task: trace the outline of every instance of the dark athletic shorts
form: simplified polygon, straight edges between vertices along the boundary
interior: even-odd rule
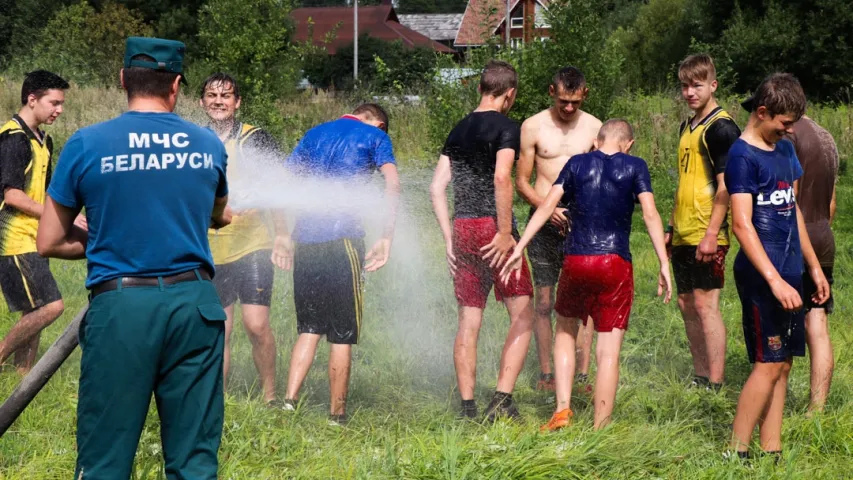
[[[817,289],[808,271],[803,274],[802,281],[804,297],[802,298],[806,311],[824,308],[827,315],[832,313],[834,309],[834,303],[832,295],[832,286],[834,282],[833,273],[833,267],[822,266],[823,272],[830,286],[830,296],[824,304],[819,305],[814,303],[810,296],[817,291]]]
[[[50,270],[48,259],[41,256],[35,252],[20,255],[0,256],[0,285],[10,312],[29,312],[58,300],[62,298],[56,282]]]
[[[729,246],[719,246],[713,261],[708,263],[698,262],[695,257],[697,246],[674,246],[672,250],[672,265],[678,294],[692,293],[694,289],[710,290],[723,288],[725,279],[725,260]]]
[[[766,282],[752,274],[746,274],[735,271],[735,279],[742,306],[742,319],[745,342],[750,362],[775,363],[782,362],[793,356],[804,356],[806,347],[805,332],[805,309],[795,312],[788,312],[784,310]],[[802,280],[800,276],[782,278],[802,294]]]
[[[485,308],[489,292],[494,285],[495,299],[500,302],[507,298],[518,296],[532,296],[533,290],[530,274],[526,260],[522,261],[520,276],[517,280],[514,272],[506,284],[502,283],[499,278],[500,268],[491,268],[488,261],[484,260],[480,249],[492,241],[497,232],[496,220],[492,217],[481,217],[479,218],[458,218],[454,220],[453,241],[457,270],[454,280],[455,295],[460,306]],[[518,234],[514,231],[513,236],[518,240]]]
[[[213,281],[223,307],[227,307],[233,304],[238,300],[244,305],[253,305],[270,306],[272,294],[274,274],[274,267],[271,260],[271,250],[260,250],[248,254],[235,261],[215,266],[215,274]]]
[[[537,287],[557,285],[563,263],[565,237],[558,228],[549,221],[543,227],[531,240],[527,248],[527,254],[530,262],[534,284]],[[530,209],[530,218],[535,212],[535,208]]]
[[[566,255],[557,291],[555,309],[560,316],[583,319],[585,326],[588,318],[592,317],[596,332],[609,332],[616,328],[626,331],[633,300],[634,288],[632,263],[615,254],[605,255]]]
[[[363,265],[365,250],[363,239],[341,239],[317,244],[297,243],[294,256],[293,284],[298,333],[326,335],[328,342],[336,344],[357,344],[362,324],[363,302]]]

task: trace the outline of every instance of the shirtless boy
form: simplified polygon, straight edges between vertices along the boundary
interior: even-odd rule
[[[556,72],[548,91],[554,102],[551,107],[527,119],[522,125],[520,154],[517,166],[516,185],[518,192],[531,205],[530,218],[541,204],[568,159],[575,155],[589,152],[602,124],[597,118],[581,110],[582,105],[588,93],[585,77],[577,68],[570,66]],[[536,389],[553,391],[555,387],[551,364],[551,347],[552,335],[551,314],[554,303],[554,294],[563,261],[562,247],[568,227],[565,208],[557,208],[548,223],[537,234],[530,243],[527,253],[531,263],[535,290],[535,306],[534,331],[540,368],[540,374]],[[593,330],[589,324],[582,328],[580,346],[577,359],[579,380],[584,381],[588,373]],[[535,168],[536,174],[535,184],[531,185],[530,178]]]

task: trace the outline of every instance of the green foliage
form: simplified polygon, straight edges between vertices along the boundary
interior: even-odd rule
[[[18,69],[24,71],[33,70],[36,58],[38,67],[54,71],[72,81],[85,85],[104,85],[117,86],[123,61],[126,38],[130,36],[147,36],[153,33],[152,27],[144,23],[139,13],[116,3],[105,3],[100,11],[96,11],[88,2],[84,1],[64,8],[56,13],[43,29],[50,35],[41,35],[30,56],[16,59]]]
[[[403,45],[400,41],[388,42],[362,34],[359,38],[358,52],[360,84],[379,93],[396,92],[417,90],[429,81],[429,74],[434,68],[436,56],[432,49],[421,47],[411,48]],[[309,82],[316,87],[324,89],[333,88],[339,91],[353,90],[353,68],[354,44],[350,43],[337,49],[335,55],[329,55],[323,48],[315,48],[311,54],[306,56],[304,67],[304,73]]]
[[[280,0],[209,0],[199,13],[199,41],[204,52],[204,62],[193,70],[204,76],[218,69],[235,75],[240,83],[243,102],[241,109],[247,118],[275,131],[280,131],[284,126],[281,116],[273,113],[272,107],[279,97],[293,92],[298,79],[301,60],[301,48],[289,42],[294,29],[289,14],[291,4]]]

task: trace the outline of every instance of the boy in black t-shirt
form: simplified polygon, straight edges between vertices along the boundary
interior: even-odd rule
[[[505,303],[510,316],[511,325],[503,351],[496,391],[486,411],[486,417],[490,422],[500,415],[518,417],[518,411],[512,401],[512,391],[525,359],[532,334],[533,312],[531,298],[533,291],[529,270],[525,261],[520,276],[503,283],[497,277],[502,263],[511,254],[517,238],[512,215],[513,189],[511,173],[519,151],[520,126],[505,116],[514,102],[517,84],[517,72],[506,62],[492,61],[484,68],[480,83],[481,100],[477,109],[459,122],[451,132],[442,151],[431,187],[431,194],[434,210],[445,240],[447,258],[459,307],[458,315],[459,327],[454,347],[454,359],[462,404],[462,415],[471,418],[478,416],[474,396],[476,378],[477,340],[488,295],[494,284],[496,299]],[[452,224],[445,190],[452,180],[454,191],[454,215]]]

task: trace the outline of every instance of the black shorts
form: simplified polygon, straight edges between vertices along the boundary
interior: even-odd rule
[[[735,270],[735,282],[742,305],[742,320],[745,343],[750,363],[760,362],[765,363],[783,362],[794,356],[804,356],[806,349],[804,311],[791,312],[785,311],[773,294],[768,284],[754,274],[744,274]],[[802,294],[802,287],[799,276],[782,278],[793,288]]]
[[[830,286],[830,296],[824,304],[819,305],[814,303],[810,296],[817,291],[817,289],[808,271],[804,272],[802,280],[803,290],[804,295],[802,299],[806,310],[817,309],[824,308],[826,314],[831,314],[834,309],[834,304],[831,287],[834,283],[833,272],[833,267],[822,266],[823,272]]]
[[[357,344],[361,328],[363,305],[363,262],[365,250],[363,239],[341,239],[317,244],[297,243],[294,256],[293,284],[298,333],[326,335],[328,342],[338,344]]]
[[[533,276],[534,285],[538,287],[557,285],[563,264],[564,254],[563,250],[566,236],[562,234],[558,228],[548,221],[532,239],[527,248],[527,255],[530,262]],[[530,209],[530,217],[535,213],[535,209]]]
[[[678,294],[692,293],[694,289],[710,290],[723,288],[725,281],[725,260],[729,246],[718,246],[714,260],[708,263],[698,262],[695,257],[697,246],[674,246],[672,250],[672,265]]]
[[[0,287],[6,300],[10,312],[29,312],[56,301],[62,299],[59,289],[49,267],[49,260],[35,252],[20,255],[0,256]]]
[[[272,294],[274,274],[274,267],[271,260],[271,250],[260,250],[248,254],[232,262],[215,266],[215,274],[213,281],[223,307],[227,307],[239,300],[242,305],[253,305],[270,306]]]

